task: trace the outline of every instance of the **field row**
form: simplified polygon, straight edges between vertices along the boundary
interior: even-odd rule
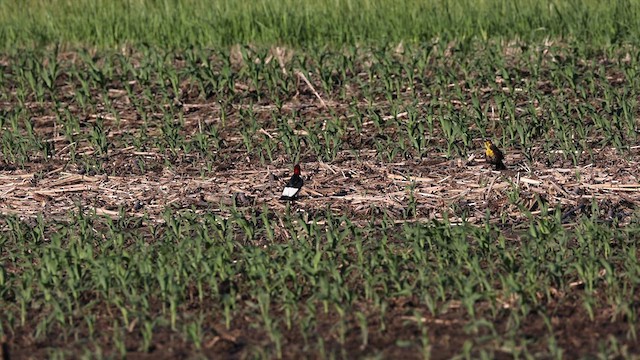
[[[294,213],[278,214],[265,208],[249,214],[235,211],[226,219],[211,213],[204,215],[166,211],[163,225],[147,226],[145,220],[122,215],[114,221],[79,212],[62,222],[48,222],[42,217],[25,222],[15,217],[5,217],[0,243],[4,265],[0,277],[0,298],[5,316],[1,324],[2,333],[13,337],[17,356],[28,355],[19,351],[32,345],[57,355],[101,351],[120,354],[160,350],[164,353],[201,351],[208,356],[242,350],[246,354],[293,357],[307,352],[336,356],[365,354],[400,355],[458,354],[494,357],[500,355],[557,357],[565,350],[572,354],[625,355],[637,338],[637,287],[640,282],[636,228],[616,229],[584,216],[570,231],[564,229],[558,212],[538,215],[526,232],[513,233],[488,225],[481,227],[444,223],[398,222],[384,214],[357,225],[347,217],[334,217],[330,211],[310,217]],[[445,343],[441,333],[454,334]]]
[[[148,50],[136,53],[25,53],[2,61],[0,106],[1,150],[8,165],[22,167],[29,161],[57,159],[89,169],[102,166],[92,160],[129,147],[140,153],[151,149],[174,157],[189,156],[203,162],[204,173],[222,162],[244,158],[264,164],[290,164],[296,160],[311,158],[327,162],[334,161],[339,152],[348,151],[357,156],[359,151],[374,150],[380,162],[395,162],[406,158],[465,157],[480,148],[483,137],[521,153],[528,161],[536,160],[552,166],[569,159],[573,164],[584,164],[594,160],[594,149],[613,147],[624,152],[637,140],[638,96],[640,85],[637,75],[639,52],[621,48],[599,56],[585,49],[552,45],[527,46],[515,44],[484,46],[462,52],[459,44],[411,48],[387,48],[365,51],[354,47],[340,52],[325,50],[301,54],[284,48],[265,49],[235,48],[228,52],[190,51],[175,55]]]

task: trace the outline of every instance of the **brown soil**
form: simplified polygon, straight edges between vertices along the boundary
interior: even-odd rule
[[[78,158],[95,158],[101,167],[87,169],[69,157],[70,144],[53,124],[51,103],[33,104],[40,116],[34,117],[35,131],[56,149],[54,156],[46,160],[37,158],[23,167],[0,161],[0,213],[28,218],[44,215],[51,219],[64,220],[69,213],[77,210],[117,218],[121,210],[134,217],[148,216],[156,225],[162,223],[162,213],[168,206],[178,210],[191,209],[197,213],[218,212],[224,215],[224,207],[234,204],[243,209],[267,207],[282,214],[288,205],[311,215],[329,208],[337,214],[346,214],[355,221],[367,222],[381,208],[397,216],[399,222],[448,218],[453,223],[464,221],[482,225],[487,210],[493,223],[526,224],[518,205],[538,215],[541,202],[562,210],[564,224],[569,227],[575,219],[589,210],[592,201],[598,203],[603,221],[615,221],[621,225],[628,224],[640,198],[640,169],[637,146],[624,156],[612,148],[593,148],[594,157],[581,156],[577,166],[560,159],[551,165],[540,146],[532,147],[533,161],[528,162],[518,148],[503,148],[507,171],[495,171],[483,159],[482,139],[475,139],[476,148],[467,150],[470,156],[447,158],[444,153],[432,152],[425,159],[399,159],[395,162],[381,163],[373,148],[374,124],[364,122],[362,131],[344,137],[356,151],[342,150],[330,164],[320,161],[305,148],[300,160],[305,184],[299,200],[290,205],[277,199],[292,170],[291,160],[281,155],[266,165],[243,151],[241,137],[231,129],[239,123],[242,104],[232,105],[228,115],[229,129],[221,135],[225,142],[217,162],[211,171],[201,171],[211,165],[198,156],[151,149],[140,150],[126,144],[126,136],[136,134],[141,122],[137,110],[128,105],[126,93],[119,87],[109,92],[122,121],[117,127],[109,113],[86,114],[78,113],[85,131],[101,117],[112,130],[108,136],[113,146],[101,156],[84,140],[77,144]],[[554,337],[568,359],[590,356],[610,335],[619,340],[629,354],[640,354],[640,345],[627,335],[630,319],[612,319],[612,309],[599,309],[592,320],[578,299],[569,294],[552,303],[544,304],[544,314],[553,314],[548,322],[534,312],[519,326],[511,323],[507,313],[489,328],[480,324],[474,329],[472,319],[454,302],[438,317],[415,317],[416,312],[429,313],[410,298],[401,298],[384,316],[385,329],[381,330],[379,315],[370,312],[368,342],[363,344],[362,332],[355,317],[347,319],[345,337],[340,339],[335,328],[336,314],[319,315],[316,338],[304,340],[296,327],[284,335],[283,358],[297,359],[320,353],[317,339],[323,339],[324,354],[340,357],[424,358],[418,345],[422,336],[421,327],[426,328],[428,354],[435,359],[446,359],[461,352],[466,340],[479,339],[492,331],[504,334],[517,331],[530,353],[548,354],[549,338]],[[128,356],[133,359],[191,358],[200,354],[210,358],[246,358],[260,353],[262,346],[273,346],[266,336],[252,327],[252,319],[235,319],[228,330],[214,318],[204,323],[203,350],[198,351],[168,327],[158,326],[151,349],[144,351],[138,348],[141,338],[138,332],[125,333]],[[52,335],[44,341],[33,341],[34,328],[25,327],[1,339],[3,359],[44,358],[52,348],[66,348],[70,357],[81,357],[84,341]],[[315,80],[301,79],[297,95],[283,104],[284,111],[297,111],[311,119],[334,112],[347,118],[349,109],[311,88]],[[212,101],[190,98],[185,87],[181,101],[184,119],[183,133],[188,140],[198,127],[220,121],[220,105]],[[109,330],[113,323],[105,312],[95,329],[104,354],[112,354],[113,341],[100,335],[102,329]],[[274,108],[269,105],[255,105],[254,110],[260,118],[268,118]],[[490,358],[511,358],[515,355],[497,350],[490,354]],[[266,136],[274,136],[279,129],[266,127],[259,130]],[[415,199],[415,212],[406,216],[410,198]],[[504,344],[486,344],[489,349],[502,349]],[[13,104],[3,103],[0,108],[7,111]],[[159,134],[159,129],[151,127],[148,133]],[[514,201],[510,201],[509,194],[517,194]],[[473,351],[472,358],[482,355]]]

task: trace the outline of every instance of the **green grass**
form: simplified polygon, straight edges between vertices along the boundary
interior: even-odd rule
[[[176,53],[148,49],[127,55],[107,50],[92,54],[82,50],[69,56],[57,52],[25,51],[9,58],[3,67],[1,99],[14,105],[3,108],[1,150],[7,160],[19,166],[35,159],[46,160],[55,154],[50,139],[61,135],[65,139],[60,144],[73,165],[127,146],[196,157],[208,166],[229,159],[229,146],[245,151],[248,157],[266,165],[283,155],[293,161],[303,155],[330,162],[346,151],[376,150],[378,160],[389,163],[404,158],[428,158],[440,152],[447,157],[466,156],[477,149],[477,139],[492,137],[501,145],[519,149],[526,159],[555,163],[567,160],[577,164],[595,160],[594,147],[612,147],[627,155],[636,139],[639,85],[637,74],[638,52],[624,46],[601,51],[588,46],[572,47],[565,44],[477,43],[428,46],[382,47],[371,48],[347,47],[341,52],[317,48],[280,55],[268,48],[244,47],[225,51],[193,50]],[[304,101],[319,102],[295,73],[304,73],[326,100],[336,105],[326,109],[321,106],[304,122],[297,121],[301,112],[290,101],[306,90]],[[180,105],[210,108],[208,115],[186,110]],[[37,125],[36,116],[47,116],[56,126]],[[89,146],[93,152],[89,158],[78,156],[82,146]],[[109,136],[111,130],[122,135]],[[270,129],[269,135],[258,130]],[[97,121],[83,121],[93,116]]]
[[[123,355],[127,352],[117,345],[117,333],[127,332],[129,351],[148,351],[156,332],[171,331],[197,351],[205,340],[213,337],[211,322],[225,328],[247,320],[264,341],[267,356],[279,356],[285,343],[289,355],[303,351],[319,352],[318,338],[327,339],[339,347],[355,342],[365,348],[368,340],[393,335],[390,331],[431,333],[428,326],[420,331],[420,317],[433,319],[462,313],[472,354],[502,352],[533,356],[553,345],[554,332],[550,330],[522,345],[517,345],[531,322],[549,319],[564,311],[563,299],[576,298],[575,310],[598,322],[631,320],[619,329],[623,338],[636,339],[636,305],[640,277],[636,246],[638,229],[618,230],[584,218],[572,231],[563,230],[557,215],[542,216],[513,242],[494,227],[452,226],[447,223],[407,223],[396,226],[388,216],[357,225],[348,218],[324,213],[309,223],[296,216],[281,217],[290,239],[286,242],[269,242],[267,246],[249,246],[258,238],[266,238],[271,226],[266,221],[244,229],[237,221],[210,214],[203,217],[166,213],[165,223],[153,234],[135,230],[141,221],[125,216],[115,221],[97,219],[90,215],[72,214],[65,223],[47,222],[41,217],[31,226],[11,216],[3,220],[9,231],[2,233],[3,259],[12,259],[9,272],[4,269],[0,282],[0,295],[5,315],[0,330],[9,335],[28,324],[34,341],[48,340],[54,344],[67,344],[69,351],[83,347],[77,339],[88,334],[90,343],[116,342],[115,354]],[[416,351],[428,351],[415,335],[407,340]],[[396,317],[408,318],[401,326],[392,319]],[[334,325],[334,330],[319,325],[327,321]],[[358,328],[359,337],[345,336]],[[411,300],[411,307],[396,305]],[[95,332],[106,324],[112,328]],[[601,309],[614,309],[604,316]],[[267,217],[280,216],[270,212]]]
[[[28,217],[4,216],[0,221],[0,305],[4,312],[0,332],[30,353],[29,344],[47,344],[42,356],[69,356],[95,350],[107,356],[152,352],[167,341],[190,354],[228,355],[224,342],[234,343],[243,354],[261,357],[294,357],[304,353],[352,357],[405,351],[478,357],[503,355],[556,357],[568,348],[586,355],[623,356],[636,337],[638,275],[636,213],[625,212],[624,204],[599,192],[585,205],[578,194],[567,194],[570,206],[511,184],[496,200],[502,207],[490,207],[492,199],[469,198],[443,205],[439,221],[416,221],[435,213],[424,201],[421,184],[407,182],[406,197],[385,211],[372,204],[368,216],[356,212],[357,205],[342,206],[333,198],[317,203],[310,198],[285,209],[274,204],[269,194],[280,191],[280,183],[263,180],[242,186],[261,200],[248,208],[212,202],[186,204],[194,196],[180,193],[179,202],[158,211],[152,204],[163,194],[146,201],[141,217],[131,215],[133,203],[111,201],[119,196],[52,195],[43,199],[11,192],[26,182],[37,191],[40,182],[59,179],[55,169],[89,175],[116,177],[132,184],[164,175],[223,182],[243,177],[243,172],[288,165],[299,158],[306,164],[322,162],[346,169],[379,167],[411,178],[420,174],[445,178],[441,171],[455,171],[452,159],[462,159],[477,152],[482,137],[496,138],[508,155],[519,153],[531,172],[519,169],[526,178],[559,166],[576,172],[574,182],[590,167],[619,162],[635,153],[638,106],[637,54],[626,45],[602,51],[584,45],[497,43],[473,43],[473,58],[457,46],[347,47],[338,52],[324,48],[278,54],[273,49],[253,47],[217,51],[199,50],[171,53],[147,48],[126,56],[109,50],[66,52],[25,51],[6,58],[2,73],[2,167],[31,175],[2,185],[9,197],[4,210],[20,201],[32,201],[26,210],[50,203],[47,216]],[[615,325],[615,335],[576,348],[558,328],[558,318],[569,312],[572,326],[594,325],[594,338]],[[325,109],[295,71],[304,73],[328,105]],[[91,206],[117,210],[112,219],[91,213]],[[473,207],[482,207],[486,217],[464,222]],[[325,184],[307,183],[337,191],[347,179]],[[492,179],[474,173],[470,177],[486,188]],[[441,333],[459,334],[443,349]],[[220,174],[225,166],[239,169],[232,179]],[[411,159],[440,160],[433,169]],[[74,211],[62,212],[56,205],[76,204]],[[448,222],[449,215],[463,220],[459,225]],[[509,173],[496,183],[515,180]],[[232,331],[221,344],[215,338]],[[382,183],[378,194],[394,184]],[[308,175],[317,172],[305,164]]]
[[[314,45],[345,45],[410,42],[414,43],[429,42],[437,38],[444,42],[474,39],[518,38],[528,41],[536,41],[546,38],[567,39],[604,45],[637,42],[640,29],[640,4],[636,1],[546,1],[536,0],[518,1],[496,0],[472,1],[363,0],[301,1],[297,0],[240,2],[227,0],[215,1],[176,0],[154,1],[95,1],[30,0],[26,1],[4,1],[0,6],[0,46],[9,52],[19,48],[45,46],[56,43],[75,46],[92,46],[116,48],[129,44],[135,46],[148,45],[166,48],[214,47],[248,43],[265,45],[284,44],[296,47]]]
[[[640,87],[638,76],[639,2],[556,1],[351,1],[328,2],[146,1],[33,1],[0,3],[0,275],[0,344],[16,357],[153,356],[296,358],[311,354],[321,358],[441,356],[475,358],[637,357],[639,268],[636,170]],[[289,167],[300,160],[309,192],[297,203],[284,205],[275,201]],[[509,172],[492,173],[477,160],[483,138],[492,138],[507,154]]]

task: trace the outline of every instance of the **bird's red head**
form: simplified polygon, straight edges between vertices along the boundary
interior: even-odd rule
[[[298,177],[301,173],[300,165],[298,164],[297,163],[294,167],[294,175],[298,175]]]

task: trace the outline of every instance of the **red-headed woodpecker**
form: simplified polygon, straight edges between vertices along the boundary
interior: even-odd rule
[[[302,187],[303,185],[303,180],[300,174],[301,174],[300,165],[296,164],[294,167],[294,174],[288,182],[285,187],[282,193],[280,200],[294,200],[296,196]]]

